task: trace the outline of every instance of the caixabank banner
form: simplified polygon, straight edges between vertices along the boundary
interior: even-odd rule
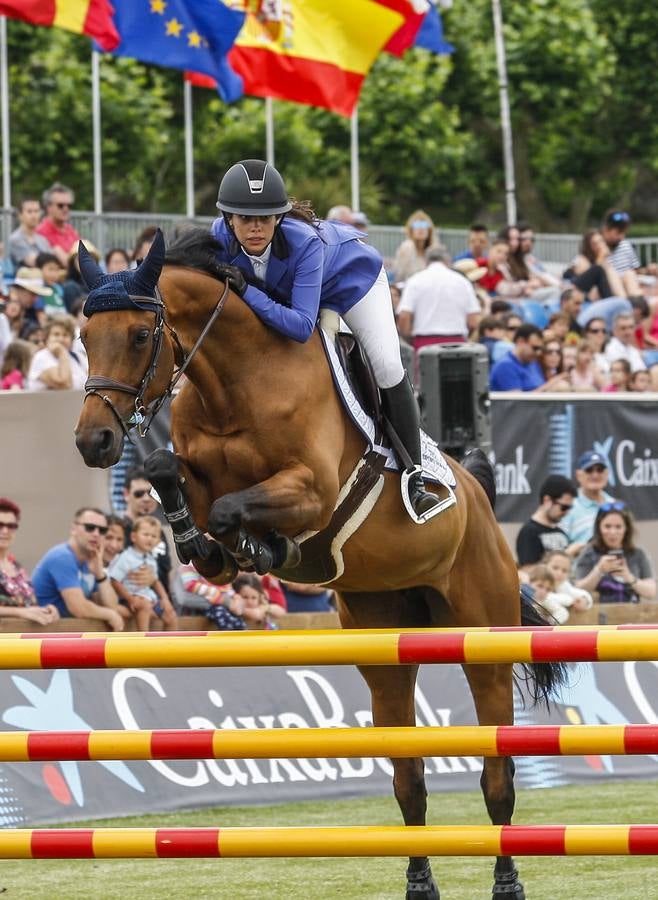
[[[208,806],[384,795],[391,793],[392,765],[388,759],[367,757],[355,759],[300,759],[294,757],[294,729],[301,727],[365,727],[371,724],[369,692],[353,667],[151,670],[147,669],[0,672],[0,728],[5,731],[184,728],[197,729],[291,729],[291,759],[230,760],[37,762],[0,764],[0,826],[15,827]],[[569,686],[554,703],[550,715],[517,698],[516,724],[658,724],[658,662],[572,665]],[[534,757],[517,758],[516,783],[519,788],[534,788],[617,779],[658,778],[658,758],[645,756]],[[475,724],[474,709],[462,670],[456,666],[423,666],[415,699],[418,726]],[[429,791],[477,790],[483,762],[478,757],[427,757],[424,770]]]

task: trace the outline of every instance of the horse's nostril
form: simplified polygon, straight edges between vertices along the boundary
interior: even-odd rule
[[[99,448],[102,452],[106,452],[110,450],[112,446],[114,438],[113,432],[110,428],[102,429],[101,435],[99,443]]]

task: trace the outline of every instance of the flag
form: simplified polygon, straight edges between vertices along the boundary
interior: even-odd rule
[[[95,40],[102,50],[110,51],[118,45],[120,38],[112,19],[113,8],[109,0],[3,0],[0,4],[0,15],[19,19],[38,26],[59,27],[75,33],[87,35]]]
[[[442,19],[436,4],[436,0],[430,0],[431,5],[423,20],[422,24],[416,38],[414,46],[423,48],[441,55],[448,55],[454,52],[454,47],[444,39]]]
[[[226,56],[244,22],[244,12],[229,7],[218,0],[113,0],[115,7],[115,20],[122,42],[112,52],[116,55],[130,57],[148,63],[179,69],[191,69],[215,80],[220,93],[226,101],[234,100],[242,95],[242,81],[229,66]]]
[[[424,17],[429,8],[429,0],[407,0],[410,9],[405,21],[401,27],[395,32],[389,40],[384,48],[386,52],[399,57],[403,55],[406,50],[413,46],[419,32],[422,26]]]
[[[232,67],[243,77],[245,94],[279,98],[326,108],[347,116],[351,115],[357,102],[362,83],[376,58],[391,37],[414,14],[409,0],[261,0],[229,0],[234,8],[247,9],[247,20],[229,56]]]

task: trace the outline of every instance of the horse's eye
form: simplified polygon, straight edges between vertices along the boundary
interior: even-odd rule
[[[143,346],[148,340],[150,333],[149,329],[144,328],[137,332],[135,338],[135,342],[137,346]]]

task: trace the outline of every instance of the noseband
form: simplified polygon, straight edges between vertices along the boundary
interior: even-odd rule
[[[158,287],[155,288],[155,296],[128,295],[130,299],[138,309],[154,313],[155,319],[153,334],[151,357],[144,374],[138,387],[104,376],[91,376],[85,383],[85,400],[91,396],[98,396],[111,410],[129,441],[134,443],[130,433],[131,427],[136,427],[140,436],[144,437],[148,432],[155,417],[165,402],[172,394],[177,384],[195,355],[223,308],[229,292],[229,283],[227,280],[223,291],[210,317],[189,353],[186,353],[175,331],[166,320],[166,308]],[[145,406],[144,396],[149,385],[155,376],[162,348],[165,328],[169,332],[175,345],[178,356],[182,361],[164,392]],[[133,413],[126,422],[111,399],[104,391],[108,390],[124,392],[135,397]]]

